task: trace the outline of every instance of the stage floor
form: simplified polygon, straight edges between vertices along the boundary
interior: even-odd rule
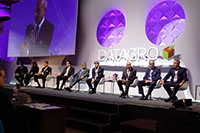
[[[60,98],[64,98],[74,100],[78,100],[94,102],[111,104],[120,105],[132,105],[149,107],[156,108],[169,109],[172,107],[172,103],[168,102],[164,102],[164,99],[145,100],[139,100],[139,97],[137,96],[130,96],[129,98],[125,98],[125,99],[119,97],[119,95],[113,94],[104,93],[88,94],[88,92],[84,91],[76,92],[76,90],[74,90],[71,92],[69,92],[65,90],[60,91],[54,90],[51,88],[44,88],[26,87],[22,87],[20,90],[20,92],[24,92],[26,93],[39,95],[56,97]],[[182,109],[184,108],[178,109],[181,110],[195,112],[199,112],[200,110],[200,103],[194,102],[193,101],[193,105],[187,108]],[[13,87],[13,85],[5,85],[5,88],[8,89],[12,89]]]

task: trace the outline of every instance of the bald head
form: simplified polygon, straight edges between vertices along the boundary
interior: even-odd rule
[[[46,12],[47,6],[47,0],[37,0],[36,6],[35,9],[35,22],[36,24],[40,24],[40,23],[44,17]]]
[[[130,69],[131,67],[131,62],[127,61],[126,65],[127,69]]]

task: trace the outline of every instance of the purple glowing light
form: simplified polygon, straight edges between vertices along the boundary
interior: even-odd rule
[[[150,12],[147,17],[146,24],[146,34],[148,38],[153,44],[158,45],[169,45],[175,41],[181,34],[183,31],[185,24],[185,14],[184,10],[180,4],[175,1],[165,1],[158,3]]]
[[[125,17],[121,11],[117,10],[112,10],[108,12],[107,12],[101,20],[98,25],[97,32],[97,39],[100,45],[101,45],[106,48],[108,48],[117,45],[123,37],[125,30],[126,23],[125,21]]]
[[[0,24],[0,47],[1,45],[0,52],[0,59],[2,59],[6,61],[9,61],[10,62],[14,60],[14,58],[11,58],[7,57],[8,45],[8,38],[10,23],[10,21],[5,21],[9,19],[6,18],[10,18],[10,9],[4,8],[2,9],[0,9],[0,19],[1,17]],[[0,5],[1,8],[3,6],[1,5]]]

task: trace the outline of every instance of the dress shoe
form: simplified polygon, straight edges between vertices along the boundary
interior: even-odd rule
[[[36,88],[41,88],[41,86],[37,86]]]
[[[149,96],[147,95],[146,95],[143,100],[148,100]]]
[[[128,96],[124,94],[122,97],[124,99],[128,97]]]
[[[144,100],[145,98],[145,96],[141,96],[139,99],[140,100]]]
[[[118,97],[123,97],[124,95],[124,93],[123,93]]]
[[[67,87],[68,88],[63,88],[66,90],[70,92],[72,92],[71,88]]]
[[[93,94],[93,91],[89,91],[89,94]]]
[[[178,100],[179,99],[175,96],[174,96],[171,101],[172,103]]]
[[[90,89],[89,94],[92,94],[92,91]]]
[[[170,102],[172,100],[171,96],[170,98],[163,100],[166,102]]]
[[[166,102],[174,102],[178,99],[175,95],[174,97],[170,97],[170,98],[163,100]]]

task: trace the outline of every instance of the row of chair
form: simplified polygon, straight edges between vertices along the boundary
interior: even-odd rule
[[[47,86],[49,86],[49,81],[53,79],[55,81],[53,81],[54,83],[54,87],[56,84],[56,76],[50,75],[48,75],[46,80],[47,82]],[[105,77],[101,79],[99,83],[99,85],[102,85],[103,87],[103,93],[105,93],[105,82],[107,82],[107,79],[106,81]],[[179,90],[182,91],[186,90],[188,87],[189,86],[188,81],[184,83],[183,86],[181,86]],[[77,92],[79,92],[81,88],[81,85],[86,84],[86,79],[82,80],[78,83],[78,88]],[[134,88],[137,87],[138,79],[135,79],[131,85],[129,86]],[[155,87],[153,88],[156,89],[160,89],[162,86],[160,83],[161,80],[158,80]],[[150,98],[152,98],[152,95],[150,95]],[[67,87],[67,82],[65,86]],[[31,80],[33,81],[33,77]],[[173,88],[174,87],[170,88],[173,89]]]

